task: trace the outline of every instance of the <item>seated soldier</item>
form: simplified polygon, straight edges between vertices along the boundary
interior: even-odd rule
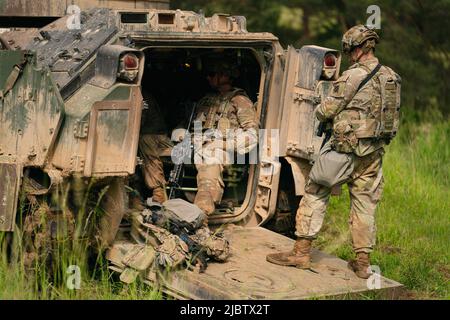
[[[205,96],[198,102],[195,116],[193,141],[194,145],[194,161],[197,171],[197,184],[198,190],[194,202],[199,207],[209,216],[215,211],[215,205],[221,202],[224,189],[224,184],[222,176],[224,165],[231,164],[235,152],[242,154],[247,153],[257,145],[257,139],[258,122],[253,104],[244,90],[233,87],[233,82],[239,75],[239,71],[236,66],[229,62],[223,60],[212,63],[207,69],[207,79],[214,92]],[[186,133],[181,130],[173,130],[172,141],[181,141]],[[198,134],[198,126],[201,125],[202,134]]]
[[[141,121],[141,125],[139,145],[139,153],[143,161],[143,173],[146,186],[153,192],[153,201],[161,203],[166,202],[167,198],[165,189],[166,185],[166,181],[164,176],[163,165],[160,156],[166,153],[170,154],[170,149],[174,146],[166,133],[167,129],[159,105],[153,97],[149,96],[146,100],[147,107],[143,112]]]

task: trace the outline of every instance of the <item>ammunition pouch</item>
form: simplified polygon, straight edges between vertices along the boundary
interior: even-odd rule
[[[358,142],[358,138],[354,130],[351,122],[347,120],[342,120],[336,123],[335,123],[333,127],[333,131],[332,148],[336,151],[340,153],[352,153],[357,146]]]
[[[356,138],[360,139],[365,138],[377,138],[379,135],[379,123],[380,122],[375,119],[366,119],[362,120],[353,120],[351,124],[355,134]]]
[[[244,90],[238,88],[234,88],[234,89],[225,95],[226,96],[211,95],[204,98],[199,103],[201,108],[207,106],[207,110],[204,114],[200,116],[196,119],[202,121],[202,125],[204,130],[213,129],[217,129],[221,132],[223,136],[226,136],[227,130],[232,128],[233,126],[231,122],[227,117],[229,111],[231,107],[231,100],[238,95],[248,96]]]

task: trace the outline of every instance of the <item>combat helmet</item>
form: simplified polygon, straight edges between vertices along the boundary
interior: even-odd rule
[[[361,47],[364,53],[366,53],[371,49],[375,48],[375,44],[379,42],[379,37],[377,33],[372,29],[366,26],[362,25],[358,25],[351,28],[343,35],[342,42],[342,48],[344,53],[349,54],[353,49],[357,47]]]

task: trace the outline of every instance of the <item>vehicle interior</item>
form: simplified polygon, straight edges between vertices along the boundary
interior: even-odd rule
[[[145,54],[145,66],[142,81],[142,91],[144,99],[150,96],[158,103],[167,130],[166,134],[170,137],[172,130],[178,127],[187,125],[192,109],[192,103],[198,102],[202,97],[213,91],[208,84],[205,65],[212,62],[216,59],[226,59],[236,64],[240,72],[237,78],[233,82],[233,86],[244,89],[257,109],[257,101],[259,94],[262,74],[260,65],[254,51],[250,49],[180,48],[147,48],[143,50]],[[225,189],[221,204],[216,207],[216,214],[232,213],[245,202],[250,181],[252,176],[250,172],[252,167],[246,160],[245,164],[236,164],[225,166],[223,174]],[[184,165],[180,183],[181,188],[176,196],[193,202],[197,190],[196,181],[196,170],[194,164]],[[170,173],[174,166],[169,155],[162,157],[166,179],[168,181]],[[144,199],[150,196],[148,190],[139,190]],[[140,170],[136,172],[141,175]]]

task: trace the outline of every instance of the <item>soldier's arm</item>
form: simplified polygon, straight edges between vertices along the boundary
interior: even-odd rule
[[[357,89],[359,85],[366,75],[364,71],[360,69],[352,69],[343,73],[343,74],[339,79],[335,81],[333,85],[333,89],[331,93],[318,107],[315,112],[317,117],[319,121],[323,122],[327,120],[332,119],[344,109],[353,98],[356,93]]]
[[[237,118],[240,126],[244,131],[251,129],[257,130],[259,126],[256,117],[256,112],[254,108],[251,100],[247,97],[243,95],[236,95],[231,101],[236,111]]]
[[[259,124],[257,120],[256,112],[251,101],[247,96],[239,95],[234,97],[231,101],[236,111],[238,121],[240,126],[239,130],[235,134],[234,142],[235,150],[240,154],[244,154],[249,152],[257,146],[258,142],[258,132]]]

